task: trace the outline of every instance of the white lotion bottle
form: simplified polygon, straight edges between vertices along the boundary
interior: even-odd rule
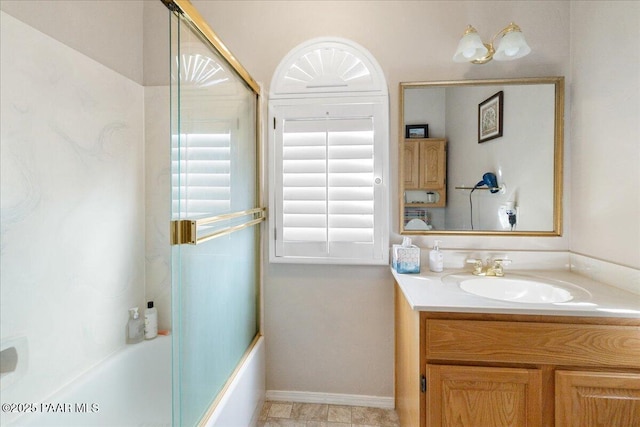
[[[435,240],[433,249],[429,253],[429,267],[432,272],[443,272],[443,255],[439,248],[440,240]]]
[[[158,333],[158,329],[157,310],[154,306],[153,300],[147,303],[147,308],[145,311],[144,319],[144,323],[145,339],[152,339],[156,337]]]
[[[138,307],[134,307],[129,310],[130,317],[127,324],[127,343],[132,344],[141,342],[144,338],[144,325],[143,321],[139,316]]]

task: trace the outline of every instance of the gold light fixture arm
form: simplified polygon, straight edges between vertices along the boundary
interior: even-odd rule
[[[508,26],[503,29],[493,36],[490,43],[482,43],[488,50],[487,54],[481,58],[471,61],[472,63],[477,64],[484,64],[492,60],[495,53],[494,43],[498,37],[502,37],[508,33],[515,31],[522,32],[519,26],[512,22]],[[470,32],[469,29],[470,27],[475,33],[476,31],[470,24],[464,34],[465,35]]]
[[[493,46],[493,42],[492,42],[488,44],[487,43],[483,43],[483,44],[487,49],[488,51],[486,55],[482,57],[472,61],[471,62],[475,64],[484,64],[492,60],[495,50]]]

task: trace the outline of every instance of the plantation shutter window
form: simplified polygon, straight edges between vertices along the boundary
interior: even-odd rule
[[[182,146],[178,149],[178,144],[174,144],[172,150],[172,193],[172,212],[178,213],[182,217],[200,217],[230,212],[231,204],[230,163],[231,130],[224,130],[217,133],[205,134],[181,134]]]
[[[318,85],[310,84],[314,91],[313,97],[285,97],[270,101],[269,119],[272,124],[270,143],[270,226],[272,233],[270,240],[270,260],[277,262],[307,262],[361,264],[388,264],[388,188],[387,184],[388,158],[388,98],[357,93],[358,97],[346,96],[318,96]],[[351,74],[355,68],[360,70],[365,66],[352,61]],[[367,75],[360,71],[360,77]]]

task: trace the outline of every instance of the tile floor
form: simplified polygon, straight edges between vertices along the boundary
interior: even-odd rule
[[[287,402],[267,402],[263,406],[257,427],[400,427],[398,416],[394,410],[376,408],[322,404],[297,403]]]

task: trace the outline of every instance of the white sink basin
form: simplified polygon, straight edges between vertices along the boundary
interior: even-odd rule
[[[557,303],[566,302],[572,300],[573,296],[570,291],[561,287],[546,283],[520,278],[498,277],[478,277],[460,281],[460,288],[469,293],[487,298],[505,301],[525,303]]]

